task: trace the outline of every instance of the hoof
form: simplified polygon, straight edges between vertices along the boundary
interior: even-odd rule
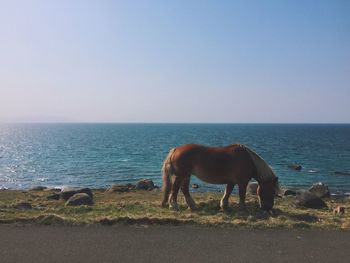
[[[168,203],[166,202],[162,202],[161,207],[165,208],[168,207]]]
[[[174,205],[169,205],[169,209],[175,211],[179,211],[178,205],[176,204]]]
[[[227,210],[228,208],[228,206],[226,205],[224,206],[220,206],[220,209],[223,210]]]
[[[238,211],[246,211],[247,209],[245,205],[239,205],[238,209],[240,210]]]
[[[268,214],[273,217],[277,216],[276,212],[275,211],[271,209],[272,210],[267,211]]]
[[[223,200],[221,200],[220,203],[220,210],[223,211],[228,211],[229,210],[228,206],[228,202]]]
[[[190,207],[190,206],[187,208],[191,211],[197,211],[198,209],[196,206],[192,207],[193,206]]]
[[[222,207],[221,206],[220,211],[226,213],[231,213],[232,211],[232,209],[228,207]]]

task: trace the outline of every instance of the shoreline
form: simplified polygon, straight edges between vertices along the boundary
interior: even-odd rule
[[[71,189],[88,188],[94,191],[105,191],[114,186],[115,185],[123,186],[128,185],[135,187],[137,185],[137,181],[133,181],[131,182],[124,182],[113,184],[109,186],[101,187],[78,185],[68,186],[70,185],[64,186],[45,186],[39,184],[31,187],[19,188],[6,188],[8,187],[1,188],[0,186],[0,191],[32,191],[38,188],[38,189],[42,188],[42,190],[51,191],[62,191],[66,189]],[[190,193],[211,194],[209,193],[223,194],[225,189],[225,185],[222,185],[222,189],[208,189],[205,187],[203,187],[199,184],[195,183],[191,185],[196,185],[196,187],[191,186]],[[284,185],[280,185],[281,192],[287,190],[291,190],[295,192],[299,192],[308,191],[313,185],[318,184],[324,184],[321,182],[316,182],[312,185],[308,185],[303,187],[291,187]],[[350,190],[338,191],[332,191],[332,189],[326,185],[329,190],[330,198],[350,198]],[[152,191],[161,191],[162,187],[156,184],[154,184]],[[236,186],[233,190],[232,195],[238,195],[238,189]],[[139,181],[149,180],[153,182],[151,179],[144,179]],[[250,183],[256,183],[256,181],[250,181]]]

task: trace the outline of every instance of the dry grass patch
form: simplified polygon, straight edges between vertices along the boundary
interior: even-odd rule
[[[55,192],[54,190],[34,191],[0,190],[0,223],[11,223],[18,222],[44,224],[100,224],[109,225],[117,223],[134,224],[169,224],[173,225],[188,224],[253,228],[306,228],[329,229],[350,229],[350,199],[335,200],[331,199],[325,200],[329,208],[318,209],[295,208],[293,198],[276,199],[275,215],[271,216],[260,210],[255,196],[247,196],[247,208],[244,212],[238,210],[238,197],[234,194],[230,200],[230,212],[220,211],[219,203],[222,193],[194,193],[193,196],[198,206],[198,210],[192,212],[187,208],[183,197],[179,194],[179,212],[174,211],[160,207],[161,191],[134,191],[123,193],[110,193],[102,189],[93,190],[94,196],[94,205],[86,206],[66,207],[64,200],[48,200],[47,197]],[[20,201],[30,202],[32,209],[17,209],[12,205]],[[345,207],[345,215],[334,215],[332,210],[340,205]]]

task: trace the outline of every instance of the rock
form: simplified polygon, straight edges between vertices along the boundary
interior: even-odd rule
[[[257,195],[257,193],[258,183],[256,182],[250,182],[247,187],[247,192],[253,195]]]
[[[65,205],[65,206],[69,206],[86,205],[91,205],[93,204],[93,200],[92,199],[88,194],[84,193],[76,193],[68,199]]]
[[[296,194],[296,191],[288,189],[287,189],[283,191],[283,196],[296,196],[297,192]]]
[[[315,194],[308,191],[304,191],[302,192],[298,192],[297,196],[296,197],[296,205],[298,206],[310,208],[314,208],[315,209],[327,207],[326,203],[320,198],[316,195]]]
[[[339,206],[333,210],[333,214],[336,215],[341,215],[345,213],[345,207],[343,206]]]
[[[56,193],[54,193],[49,195],[45,198],[48,200],[59,200],[60,196],[60,194]]]
[[[64,189],[60,194],[60,198],[64,200],[67,200],[72,196],[78,193],[85,193],[90,196],[91,199],[93,199],[93,194],[90,188],[83,188],[77,189],[67,188],[69,189]]]
[[[324,184],[320,182],[314,184],[313,185],[309,190],[309,192],[314,193],[317,197],[324,198],[329,198],[330,196],[330,192],[327,185]]]
[[[199,185],[194,183],[195,184],[193,184],[190,186],[194,189],[198,189],[199,187]]]
[[[113,184],[111,187],[106,190],[106,192],[128,192],[132,189],[136,187],[134,185],[133,188],[130,186],[132,184],[123,185],[125,184]]]
[[[300,171],[302,168],[302,166],[297,164],[292,164],[288,165],[289,168],[293,170]]]
[[[32,188],[31,187],[30,191],[42,191],[48,188],[44,186],[36,186]]]
[[[31,203],[24,201],[20,201],[18,202],[12,206],[16,209],[24,210],[28,210],[32,209],[32,207]]]
[[[350,172],[346,172],[337,171],[333,172],[337,175],[345,175],[350,176]]]
[[[154,188],[154,184],[152,180],[148,179],[143,179],[145,180],[141,180],[137,182],[136,187],[137,190],[152,190]]]

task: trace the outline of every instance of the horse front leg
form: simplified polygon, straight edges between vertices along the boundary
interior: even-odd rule
[[[224,194],[220,202],[220,207],[225,211],[229,210],[228,209],[228,201],[234,187],[234,184],[227,184],[226,187]]]
[[[180,187],[183,179],[181,177],[174,175],[172,184],[171,191],[169,198],[169,208],[177,211],[179,210],[177,202],[177,198]]]
[[[196,210],[196,205],[194,201],[190,195],[189,191],[190,177],[191,176],[189,176],[185,178],[182,183],[181,189],[185,197],[186,202],[188,206],[192,211]]]
[[[239,204],[239,208],[240,210],[244,210],[246,209],[245,200],[246,194],[246,190],[248,183],[243,183],[245,184],[239,184],[239,199],[240,197]]]

